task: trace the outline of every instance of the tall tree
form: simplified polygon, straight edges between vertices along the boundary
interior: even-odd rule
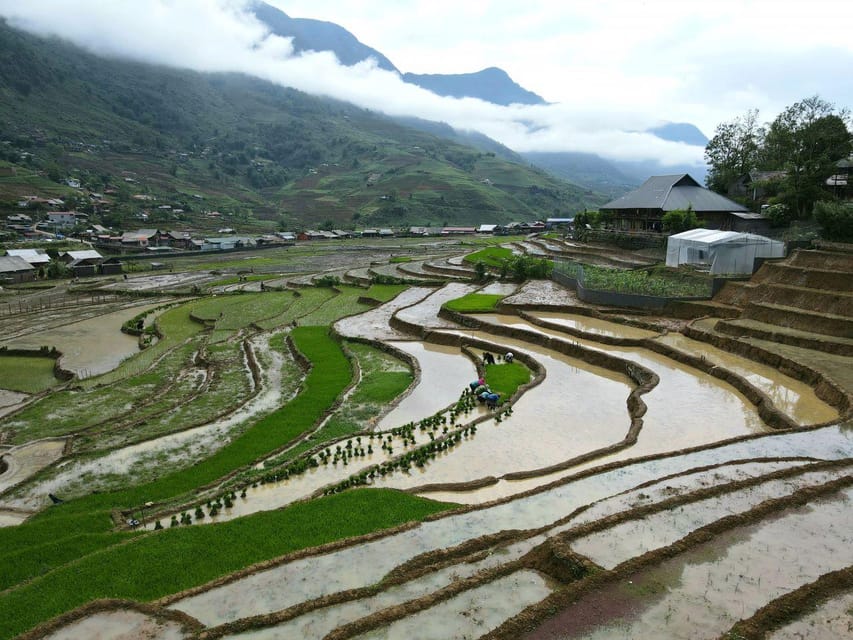
[[[706,185],[711,189],[718,192],[726,192],[735,180],[756,167],[763,132],[758,123],[758,110],[749,110],[742,116],[718,125],[714,135],[705,147],[705,158],[710,166],[706,179]]]
[[[823,182],[833,171],[835,163],[851,154],[851,135],[846,123],[848,113],[844,110],[837,112],[834,106],[814,95],[790,106],[780,113],[767,129],[760,161],[762,167],[769,170],[785,170],[787,174],[783,181],[781,199],[799,218],[810,215],[815,202],[824,197]]]

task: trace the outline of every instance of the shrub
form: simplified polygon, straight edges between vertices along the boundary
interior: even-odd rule
[[[814,219],[823,227],[823,235],[826,239],[842,241],[848,241],[853,240],[853,204],[847,203],[821,201],[816,203],[813,210]]]
[[[691,205],[685,210],[674,210],[665,213],[662,218],[662,225],[664,230],[671,233],[678,233],[700,227],[701,224]]]
[[[775,203],[777,204],[772,204],[763,209],[764,214],[769,220],[772,227],[779,227],[788,226],[795,218],[795,211],[786,205],[781,203]]]

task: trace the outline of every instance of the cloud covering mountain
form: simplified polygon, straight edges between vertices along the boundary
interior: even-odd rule
[[[132,3],[79,0],[71,11],[67,3],[57,0],[23,3],[12,0],[0,0],[0,13],[15,26],[40,34],[60,36],[100,55],[118,57],[202,71],[228,71],[245,73],[313,94],[333,97],[394,116],[413,116],[446,123],[458,129],[479,131],[520,152],[584,152],[624,161],[658,160],[664,165],[688,165],[702,163],[702,147],[665,140],[644,130],[661,124],[662,119],[638,112],[628,103],[614,103],[592,110],[581,104],[498,105],[474,98],[443,97],[404,81],[396,70],[385,69],[374,59],[345,66],[330,52],[295,51],[293,39],[276,35],[252,13],[250,3],[238,0],[140,0]]]

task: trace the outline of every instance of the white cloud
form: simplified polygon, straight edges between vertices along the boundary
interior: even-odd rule
[[[0,13],[14,25],[43,34],[57,34],[98,53],[205,71],[239,71],[315,94],[327,95],[392,115],[411,115],[482,132],[517,150],[584,151],[624,160],[658,159],[665,163],[701,163],[703,149],[663,141],[651,135],[632,133],[666,121],[692,121],[711,134],[714,124],[754,107],[773,111],[816,91],[831,100],[846,101],[845,93],[828,94],[816,83],[830,75],[829,66],[808,74],[807,53],[837,60],[853,59],[853,47],[834,20],[817,37],[786,22],[778,2],[773,10],[759,3],[682,1],[678,4],[631,2],[564,3],[436,0],[426,1],[276,2],[292,16],[333,20],[354,32],[362,41],[382,51],[403,71],[456,73],[501,65],[522,85],[560,104],[502,107],[476,100],[442,98],[401,81],[395,74],[366,63],[344,68],[328,52],[293,56],[290,41],[273,35],[244,11],[243,0],[77,0],[72,12],[62,0],[0,0]],[[797,77],[782,80],[778,58],[797,69]],[[790,97],[786,84],[802,92]],[[766,23],[773,34],[754,27]]]

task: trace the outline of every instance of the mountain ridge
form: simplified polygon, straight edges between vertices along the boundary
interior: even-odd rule
[[[462,225],[531,220],[599,205],[605,197],[554,178],[530,166],[500,157],[512,153],[497,146],[487,151],[412,128],[390,118],[338,101],[313,96],[242,74],[203,73],[112,58],[100,58],[63,40],[42,38],[12,28],[0,20],[0,141],[0,161],[6,176],[0,183],[0,208],[7,213],[18,212],[17,201],[30,195],[65,198],[68,205],[94,214],[90,220],[126,227],[144,224],[137,217],[146,212],[145,224],[212,226],[204,211],[219,211],[231,227],[265,230],[287,227],[351,226]],[[64,184],[71,177],[86,189],[83,193]],[[103,196],[95,206],[86,193],[95,191]]]

